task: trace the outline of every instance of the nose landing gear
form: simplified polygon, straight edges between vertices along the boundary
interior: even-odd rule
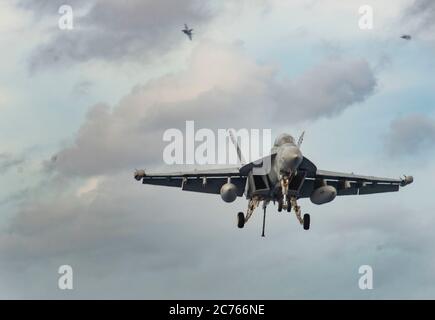
[[[292,207],[291,200],[290,198],[289,200],[289,185],[292,179],[293,175],[289,175],[291,176],[282,176],[280,180],[281,187],[282,199],[278,202],[279,206],[278,207],[278,211],[281,212],[283,208],[286,209],[287,212],[291,212]]]
[[[281,210],[277,209],[279,210],[277,211],[281,211],[283,207],[284,208],[289,212],[289,207],[291,208],[290,204],[289,206],[288,195],[289,179],[287,176],[283,176],[280,180],[281,186],[281,190],[283,197],[284,198],[280,201],[281,205]]]

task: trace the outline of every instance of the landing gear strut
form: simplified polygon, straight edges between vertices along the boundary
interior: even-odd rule
[[[243,212],[239,212],[237,216],[238,223],[237,224],[238,228],[243,228],[245,224],[250,218],[252,215],[254,211],[258,206],[260,202],[259,198],[254,197],[250,200],[249,200],[247,212],[246,217],[244,216]],[[265,200],[263,202],[263,212],[264,210],[263,218],[262,233],[262,237],[265,237],[265,230],[266,210],[267,206],[270,202]]]
[[[266,213],[266,209],[269,202],[267,201],[263,201],[263,209],[264,211],[263,218],[262,235],[262,237],[265,237],[265,227]]]
[[[297,203],[297,199],[293,196],[289,197],[288,193],[289,189],[289,184],[293,176],[287,177],[289,176],[281,176],[280,182],[281,186],[281,190],[283,198],[278,202],[278,210],[280,213],[284,207],[288,213],[293,209],[297,218],[301,225],[303,225],[304,230],[308,230],[310,226],[310,218],[309,214],[305,214],[302,219],[300,206]]]
[[[302,219],[301,213],[301,209],[299,205],[298,206],[296,197],[291,197],[290,200],[290,204],[293,208],[296,216],[301,225],[303,225],[304,230],[309,230],[310,226],[310,215],[305,213]]]
[[[243,213],[244,212],[239,212],[237,217],[238,219],[238,226],[239,228],[243,228],[245,223],[248,222],[254,211],[258,206],[260,202],[261,201],[257,198],[255,197],[251,199],[250,198],[248,205],[247,213],[246,214],[246,218]]]
[[[280,179],[281,186],[281,190],[283,197],[283,198],[281,201],[281,206],[289,211],[288,208],[289,207],[288,200],[288,196],[289,178],[285,176]]]

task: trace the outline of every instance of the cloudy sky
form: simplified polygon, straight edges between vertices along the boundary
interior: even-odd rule
[[[0,177],[0,298],[254,298],[259,299],[348,298],[352,299],[435,298],[435,205],[431,193],[435,172],[434,158],[435,136],[435,6],[432,0],[373,1],[303,0],[240,1],[110,0],[8,0],[0,2]],[[266,238],[261,238],[261,214],[255,215],[242,231],[235,227],[236,212],[246,210],[247,201],[242,198],[228,205],[219,196],[188,193],[179,190],[139,185],[131,176],[135,168],[166,168],[162,160],[162,133],[169,128],[184,128],[185,120],[194,120],[198,128],[271,128],[273,136],[286,131],[296,136],[306,130],[302,152],[322,169],[392,177],[412,173],[416,182],[398,193],[342,198],[318,207],[306,200],[300,201],[304,212],[311,213],[311,230],[305,233],[292,215],[269,212]],[[58,290],[58,267],[67,264],[74,269],[74,291]],[[361,30],[358,26],[360,5],[371,4],[375,13],[373,30]],[[60,5],[69,4],[74,10],[74,30],[61,30],[58,26]],[[374,289],[362,291],[358,287],[360,265],[372,265],[374,273]],[[196,30],[191,43],[180,31],[186,22]],[[412,34],[411,41],[400,39],[401,34]]]

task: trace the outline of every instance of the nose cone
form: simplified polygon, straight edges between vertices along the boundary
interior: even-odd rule
[[[282,173],[289,174],[295,172],[301,163],[303,159],[302,153],[300,151],[298,147],[294,146],[290,147],[287,147],[282,149],[282,151],[278,154],[279,158],[280,172]]]

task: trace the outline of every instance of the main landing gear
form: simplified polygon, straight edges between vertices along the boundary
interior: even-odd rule
[[[262,236],[265,237],[265,231],[266,209],[269,202],[268,200],[261,200],[260,198],[255,197],[249,200],[247,212],[246,217],[242,211],[237,214],[237,224],[238,228],[243,228],[245,224],[251,217],[254,211],[259,205],[261,201],[263,201],[263,208],[264,212],[263,217],[263,221]],[[286,203],[282,200],[278,201],[278,211],[282,211],[284,207],[289,213],[292,207],[295,213],[296,217],[302,226],[304,230],[309,230],[310,226],[310,214],[304,214],[302,218],[302,216],[300,207],[297,203],[296,197],[290,197]],[[287,197],[283,198],[286,200]]]
[[[300,206],[297,204],[297,200],[296,197],[290,197],[290,201],[289,206],[293,208],[296,216],[301,225],[303,226],[304,230],[309,230],[310,226],[310,215],[308,214],[304,214],[302,219],[301,210]]]
[[[238,223],[237,224],[238,228],[243,228],[245,224],[250,218],[252,215],[254,211],[258,206],[261,200],[259,198],[255,197],[251,199],[250,199],[248,204],[248,208],[247,212],[246,217],[244,216],[243,212],[239,212],[237,216]],[[262,237],[266,236],[265,235],[265,229],[266,209],[269,202],[268,200],[263,200],[263,207],[264,213],[263,218],[262,233]]]
[[[239,212],[237,216],[238,220],[238,226],[239,228],[243,228],[246,222],[248,222],[254,211],[258,206],[260,202],[260,199],[256,197],[255,197],[251,199],[250,198],[248,205],[247,213],[246,214],[246,218],[243,213],[244,212]]]
[[[310,215],[308,214],[304,214],[303,221],[303,226],[304,230],[309,230],[310,226]]]
[[[308,230],[310,226],[310,218],[309,214],[304,214],[302,219],[300,206],[298,206],[296,197],[288,197],[289,185],[290,181],[293,176],[288,177],[283,175],[280,180],[281,188],[281,192],[283,196],[278,202],[278,211],[281,212],[285,208],[287,212],[291,212],[292,207],[299,222],[303,225],[304,230]]]
[[[239,212],[237,216],[238,222],[237,224],[238,228],[243,228],[245,224],[245,217],[243,212]]]

